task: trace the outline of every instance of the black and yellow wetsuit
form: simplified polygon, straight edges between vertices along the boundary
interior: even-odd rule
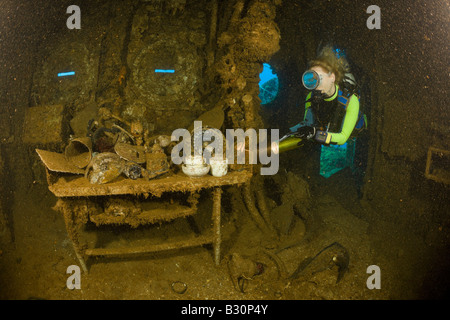
[[[317,127],[331,135],[330,144],[344,145],[352,133],[358,120],[359,112],[359,102],[358,97],[354,94],[350,96],[348,105],[346,109],[338,102],[339,85],[336,86],[334,95],[319,102],[311,103],[311,91],[306,98],[304,118],[302,124]]]

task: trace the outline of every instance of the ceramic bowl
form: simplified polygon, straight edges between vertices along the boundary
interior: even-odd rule
[[[183,163],[182,168],[183,173],[189,176],[194,177],[198,177],[206,175],[209,171],[210,169],[210,165],[204,164],[196,165],[192,165],[184,164]]]

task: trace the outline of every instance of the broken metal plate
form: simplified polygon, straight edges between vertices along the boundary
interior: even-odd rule
[[[36,151],[44,164],[48,169],[52,171],[69,173],[80,174],[84,174],[84,170],[79,168],[75,166],[67,160],[64,154],[48,151],[36,149]]]

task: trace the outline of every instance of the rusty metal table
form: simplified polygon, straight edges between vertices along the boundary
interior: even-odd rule
[[[208,175],[201,177],[189,177],[181,173],[171,175],[157,179],[149,180],[140,179],[136,180],[121,178],[117,181],[106,184],[91,184],[85,177],[70,175],[59,175],[47,170],[47,178],[49,185],[49,189],[58,199],[57,209],[63,213],[67,231],[72,242],[78,259],[84,271],[88,271],[85,260],[91,256],[114,256],[140,254],[168,250],[178,249],[209,244],[213,245],[215,263],[219,265],[220,259],[221,229],[221,201],[222,187],[247,183],[251,179],[252,173],[246,170],[230,172],[222,177],[215,177]],[[193,239],[148,246],[117,248],[83,248],[79,240],[80,226],[96,219],[100,219],[103,215],[90,215],[88,200],[94,197],[111,197],[125,195],[161,197],[163,193],[188,192],[192,195],[203,189],[212,189],[213,198],[212,221],[212,233],[198,236]],[[179,217],[186,217],[195,213],[197,209],[195,204],[192,206],[179,206],[173,207],[162,214],[165,220],[170,220]],[[139,216],[140,223],[154,223],[158,221],[157,217],[153,216],[151,212],[146,212]],[[116,222],[127,223],[126,217],[118,217]]]

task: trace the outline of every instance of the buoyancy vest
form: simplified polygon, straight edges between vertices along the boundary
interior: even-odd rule
[[[352,95],[353,95],[360,101],[359,95],[355,93],[350,93],[346,90],[344,91],[338,88],[338,93],[335,99],[327,101],[327,100],[316,101],[312,99],[313,91],[311,94],[311,105],[310,107],[315,119],[316,125],[323,130],[333,132],[340,132],[345,119],[346,111]],[[361,105],[360,107],[357,122],[352,132],[351,137],[355,136],[363,130],[367,128],[367,117],[361,110]]]
[[[352,133],[352,137],[353,136],[360,132],[368,127],[368,122],[367,117],[362,110],[361,101],[360,102],[360,97],[358,94],[354,93],[345,93],[340,89],[339,88],[337,100],[342,107],[345,112],[347,108],[351,97],[353,95],[358,99],[359,103],[359,110],[358,119],[356,123],[355,127]]]

